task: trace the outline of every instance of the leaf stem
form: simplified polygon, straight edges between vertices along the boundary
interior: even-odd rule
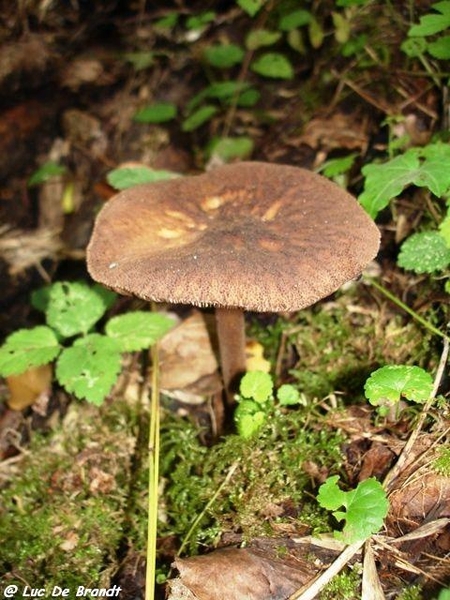
[[[428,321],[422,317],[418,314],[412,309],[404,303],[397,297],[390,292],[383,286],[377,282],[372,278],[367,278],[366,281],[374,287],[400,308],[410,315],[414,319],[426,328],[433,334],[443,338],[446,340],[450,339],[447,335],[435,327]]]

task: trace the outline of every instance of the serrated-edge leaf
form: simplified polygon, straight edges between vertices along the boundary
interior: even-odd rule
[[[72,347],[64,349],[57,361],[55,374],[58,380],[68,391],[81,399],[85,399],[93,404],[100,405],[108,394],[117,379],[121,366],[121,355],[117,342],[105,336],[98,334],[91,334],[77,340]]]
[[[44,326],[39,326],[29,329],[22,329],[11,334],[0,348],[0,374],[5,377],[22,373],[33,367],[39,366],[53,361],[58,355],[61,349],[57,338],[54,332],[51,328]]]
[[[172,318],[162,314],[139,311],[136,311],[125,314],[116,316],[110,319],[106,325],[105,330],[106,334],[111,338],[117,340],[120,345],[121,350],[128,352],[138,351],[148,348],[166,334],[175,324]]]
[[[427,49],[429,53],[435,58],[442,60],[446,60],[450,59],[450,35],[446,35],[448,36],[443,36],[436,40],[432,42],[428,43]]]
[[[101,295],[97,292],[95,288],[89,286],[83,282],[71,282],[63,281],[55,283],[51,286],[46,313],[47,323],[60,334],[65,337],[70,337],[82,333],[87,333],[92,327],[103,315],[106,309],[105,303]]]
[[[419,22],[420,23],[411,27],[408,32],[408,36],[430,36],[445,30],[450,26],[450,12],[446,12],[446,14],[428,14],[421,17]],[[435,6],[431,7],[435,9]]]

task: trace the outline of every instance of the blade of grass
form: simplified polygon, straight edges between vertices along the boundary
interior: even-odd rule
[[[449,337],[444,333],[435,327],[425,319],[418,314],[412,309],[404,303],[398,298],[390,292],[383,286],[370,277],[365,280],[374,287],[400,308],[410,315],[414,319],[434,334],[439,336],[449,341]]]
[[[148,494],[148,525],[147,548],[145,600],[154,600],[155,594],[156,564],[157,525],[158,507],[159,458],[160,413],[159,400],[159,360],[158,343],[154,343],[151,350],[152,362],[152,373],[151,402],[149,428],[149,443],[148,447],[149,469]]]

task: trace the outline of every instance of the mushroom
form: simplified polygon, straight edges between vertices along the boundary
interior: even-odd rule
[[[93,279],[121,293],[131,294],[152,301],[215,307],[222,377],[228,399],[232,400],[237,379],[245,370],[245,347],[244,310],[263,312],[297,311],[329,295],[361,272],[378,252],[380,234],[374,223],[351,195],[322,176],[297,167],[257,162],[242,162],[219,167],[205,174],[134,186],[116,195],[100,210],[87,251],[88,269]]]

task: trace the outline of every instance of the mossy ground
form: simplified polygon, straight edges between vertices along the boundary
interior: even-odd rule
[[[355,294],[338,296],[334,301],[300,313],[295,319],[280,319],[271,326],[251,325],[251,334],[263,343],[274,365],[281,345],[284,356],[295,355],[279,378],[293,382],[305,398],[305,406],[274,410],[258,437],[246,441],[231,433],[210,448],[200,444],[198,429],[188,420],[164,411],[161,429],[161,485],[159,538],[164,548],[160,555],[160,574],[167,574],[173,555],[183,542],[186,556],[214,547],[223,537],[246,542],[254,537],[326,532],[332,529],[328,514],[318,506],[315,498],[320,481],[331,473],[342,473],[344,434],[332,426],[321,405],[323,398],[338,389],[337,410],[343,410],[346,403],[364,402],[363,385],[366,376],[381,363],[402,363],[426,364],[430,359],[430,347],[413,323],[405,326],[400,317],[376,306],[359,310]],[[12,467],[8,483],[1,492],[0,524],[4,540],[0,550],[0,568],[8,582],[29,582],[34,586],[49,585],[110,585],[116,574],[125,548],[145,557],[147,518],[147,461],[146,452],[147,412],[135,404],[117,398],[99,408],[74,402],[61,425],[48,435],[33,434],[31,443]],[[325,591],[323,598],[358,598],[357,574],[349,570],[333,583],[338,588]],[[192,523],[201,514],[199,524],[186,541]],[[205,507],[222,484],[221,492],[205,512]],[[223,483],[233,466],[233,474]]]

